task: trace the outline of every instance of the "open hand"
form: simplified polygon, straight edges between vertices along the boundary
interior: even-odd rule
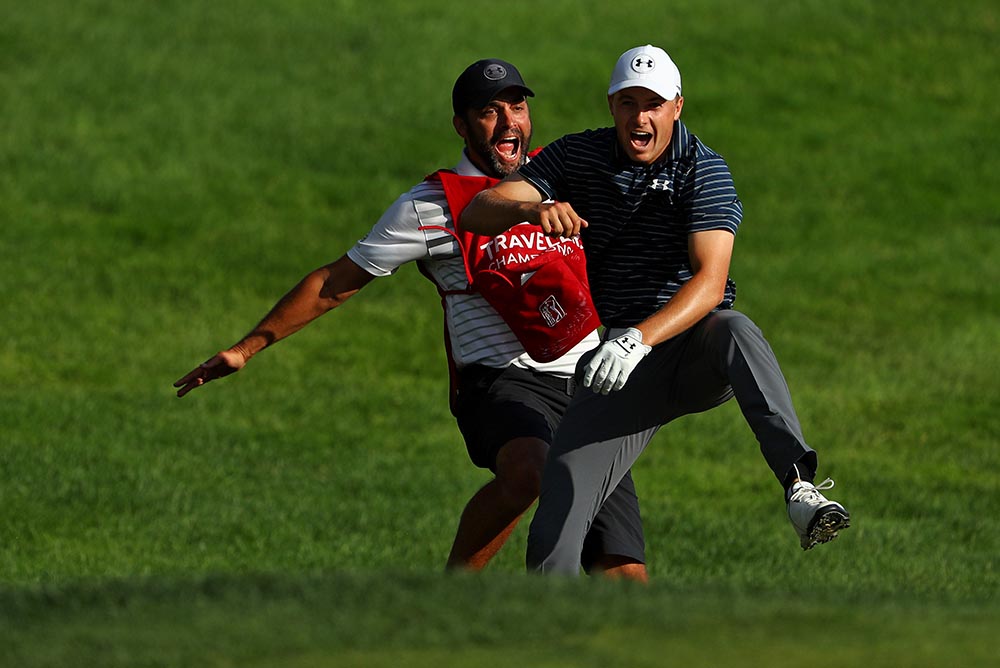
[[[177,397],[182,397],[190,391],[211,381],[231,374],[241,369],[246,363],[246,358],[238,352],[231,349],[220,352],[194,369],[186,375],[174,383],[174,387],[180,388],[177,393]]]

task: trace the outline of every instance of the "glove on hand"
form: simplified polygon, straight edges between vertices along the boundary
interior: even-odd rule
[[[620,390],[626,383],[631,373],[639,362],[649,353],[651,347],[643,344],[641,331],[629,327],[624,334],[601,345],[593,357],[585,366],[583,378],[583,385],[590,388],[594,391],[606,395],[613,391]]]

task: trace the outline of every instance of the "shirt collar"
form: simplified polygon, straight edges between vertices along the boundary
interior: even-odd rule
[[[467,153],[466,149],[463,148],[460,161],[453,169],[455,173],[461,176],[490,177],[483,172],[472,162]],[[525,163],[530,161],[530,157],[525,159]]]
[[[666,161],[674,161],[679,159],[688,153],[691,142],[691,137],[690,133],[684,124],[679,119],[674,123],[673,136],[666,152],[667,156]]]
[[[454,167],[454,171],[461,176],[470,176],[483,177],[488,176],[480,170],[471,160],[465,150],[464,148],[461,154],[461,158],[457,165]]]

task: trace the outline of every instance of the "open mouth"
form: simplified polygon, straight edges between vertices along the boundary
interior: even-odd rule
[[[515,136],[507,136],[500,139],[494,143],[494,148],[500,158],[506,161],[513,161],[519,158],[521,146],[521,139]]]
[[[638,149],[643,149],[649,146],[653,138],[652,134],[644,131],[633,130],[630,134],[630,141],[633,146]]]

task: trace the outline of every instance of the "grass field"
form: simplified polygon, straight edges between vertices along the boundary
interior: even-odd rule
[[[390,1],[50,2],[4,3],[0,31],[0,643],[0,664],[15,666],[241,666],[646,665],[992,666],[998,614],[1000,531],[1000,248],[999,9],[991,2],[669,2],[631,12],[616,2],[516,2],[498,5]],[[425,174],[458,160],[448,96],[455,76],[477,57],[498,56],[515,62],[538,95],[532,102],[536,144],[609,121],[602,89],[619,53],[646,41],[666,47],[683,71],[686,124],[729,161],[746,210],[733,268],[741,307],[761,325],[780,358],[808,437],[855,523],[838,541],[808,553],[799,552],[779,495],[734,404],[680,421],[661,432],[636,467],[653,585],[645,589],[600,582],[555,582],[523,576],[525,525],[481,578],[440,575],[461,506],[488,477],[470,464],[449,412],[438,297],[412,266],[373,284],[343,308],[254,359],[245,371],[177,401],[170,383],[243,334],[305,273],[336,258],[370,227],[387,205]]]

